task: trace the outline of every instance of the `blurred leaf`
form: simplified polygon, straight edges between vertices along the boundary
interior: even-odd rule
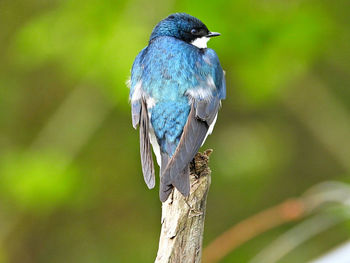
[[[234,76],[238,78],[239,86],[239,91],[249,103],[255,103],[268,102],[278,97],[282,90],[291,81],[305,74],[313,62],[324,46],[330,29],[330,25],[325,18],[326,14],[321,10],[292,8],[276,12],[279,8],[278,6],[270,5],[270,10],[266,11],[248,12],[248,15],[243,22],[239,23],[233,33],[235,38],[233,48],[238,57],[236,72]]]
[[[78,185],[78,170],[74,167],[66,167],[67,162],[64,157],[53,153],[37,152],[26,152],[8,155],[1,160],[0,179],[0,184],[1,194],[13,201],[17,205],[23,209],[28,209],[36,211],[44,211],[51,210],[58,206],[70,201],[73,196]]]
[[[284,166],[286,162],[290,157],[293,152],[293,148],[290,144],[288,139],[285,138],[288,134],[282,134],[276,130],[261,123],[252,123],[248,124],[237,125],[236,127],[226,127],[225,131],[220,135],[216,136],[227,139],[220,141],[219,147],[217,151],[220,156],[218,159],[218,168],[223,175],[232,180],[242,180],[243,177],[246,181],[251,177],[258,177],[269,174],[273,171],[275,171]]]
[[[6,251],[2,248],[0,246],[0,263],[4,263],[9,262],[7,258],[6,257]]]
[[[136,50],[146,43],[144,36],[144,31],[142,27],[137,27],[126,18],[120,15],[121,2],[107,1],[100,5],[96,0],[87,1],[66,1],[58,8],[34,18],[19,33],[15,45],[17,60],[24,68],[32,68],[51,61],[58,62],[61,66],[62,70],[75,79],[83,79],[98,84],[106,90],[108,98],[112,96],[113,100],[127,105],[128,90],[125,83],[129,74],[133,59],[137,55]]]

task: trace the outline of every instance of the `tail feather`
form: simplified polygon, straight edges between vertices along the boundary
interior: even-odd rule
[[[206,122],[196,118],[195,114],[195,110],[192,106],[192,108],[182,134],[180,141],[174,154],[170,159],[168,156],[167,162],[162,162],[161,185],[161,191],[160,196],[163,203],[164,198],[166,200],[171,191],[172,187],[176,187],[184,196],[188,196],[190,191],[189,170],[189,164],[195,155],[198,151],[206,135],[208,130],[208,126]]]
[[[165,202],[167,200],[173,189],[173,184],[172,184],[170,176],[163,176],[165,169],[166,168],[170,158],[167,153],[161,152],[161,158],[160,177],[160,186],[159,195],[161,202]]]
[[[161,175],[160,184],[160,190],[159,194],[161,202],[165,202],[168,198],[172,191],[174,187],[184,196],[187,197],[189,194],[190,190],[190,186],[189,175],[190,175],[189,164],[176,178],[175,176],[175,180],[171,179],[169,173],[165,175],[166,176]]]
[[[189,178],[190,174],[189,165],[187,165],[184,170],[172,178],[172,183],[181,194],[186,197],[189,195],[190,189],[190,182]]]

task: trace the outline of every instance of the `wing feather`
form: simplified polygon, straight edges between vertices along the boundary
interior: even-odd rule
[[[196,117],[204,121],[210,126],[214,120],[218,112],[220,105],[220,99],[216,98],[214,98],[210,101],[198,100],[200,101],[195,101],[196,115]]]
[[[149,134],[149,120],[147,108],[145,101],[142,98],[141,104],[140,127],[140,151],[142,168],[144,179],[149,189],[152,189],[155,185],[155,178],[154,165],[153,161],[150,141]]]
[[[170,183],[176,187],[184,196],[188,196],[190,191],[189,172],[189,164],[192,160],[199,149],[205,137],[208,130],[209,126],[204,120],[199,119],[196,115],[196,110],[193,104],[192,106],[178,146],[177,147],[174,154],[168,163],[162,174],[161,179],[161,185],[169,185]],[[160,195],[161,197],[166,194],[161,192]],[[167,196],[160,199],[166,200]]]
[[[137,102],[133,102],[131,106],[132,114],[132,124],[135,129],[136,129],[140,122],[141,106],[141,105],[140,101],[135,101]]]

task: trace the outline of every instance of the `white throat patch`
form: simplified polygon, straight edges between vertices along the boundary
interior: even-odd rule
[[[191,44],[199,48],[207,48],[207,43],[210,39],[210,38],[203,36],[205,37],[197,38],[193,41],[192,40]]]

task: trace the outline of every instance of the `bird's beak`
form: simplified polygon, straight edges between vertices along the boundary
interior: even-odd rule
[[[217,32],[209,32],[209,34],[205,36],[210,38],[213,37],[220,36],[221,34]]]

